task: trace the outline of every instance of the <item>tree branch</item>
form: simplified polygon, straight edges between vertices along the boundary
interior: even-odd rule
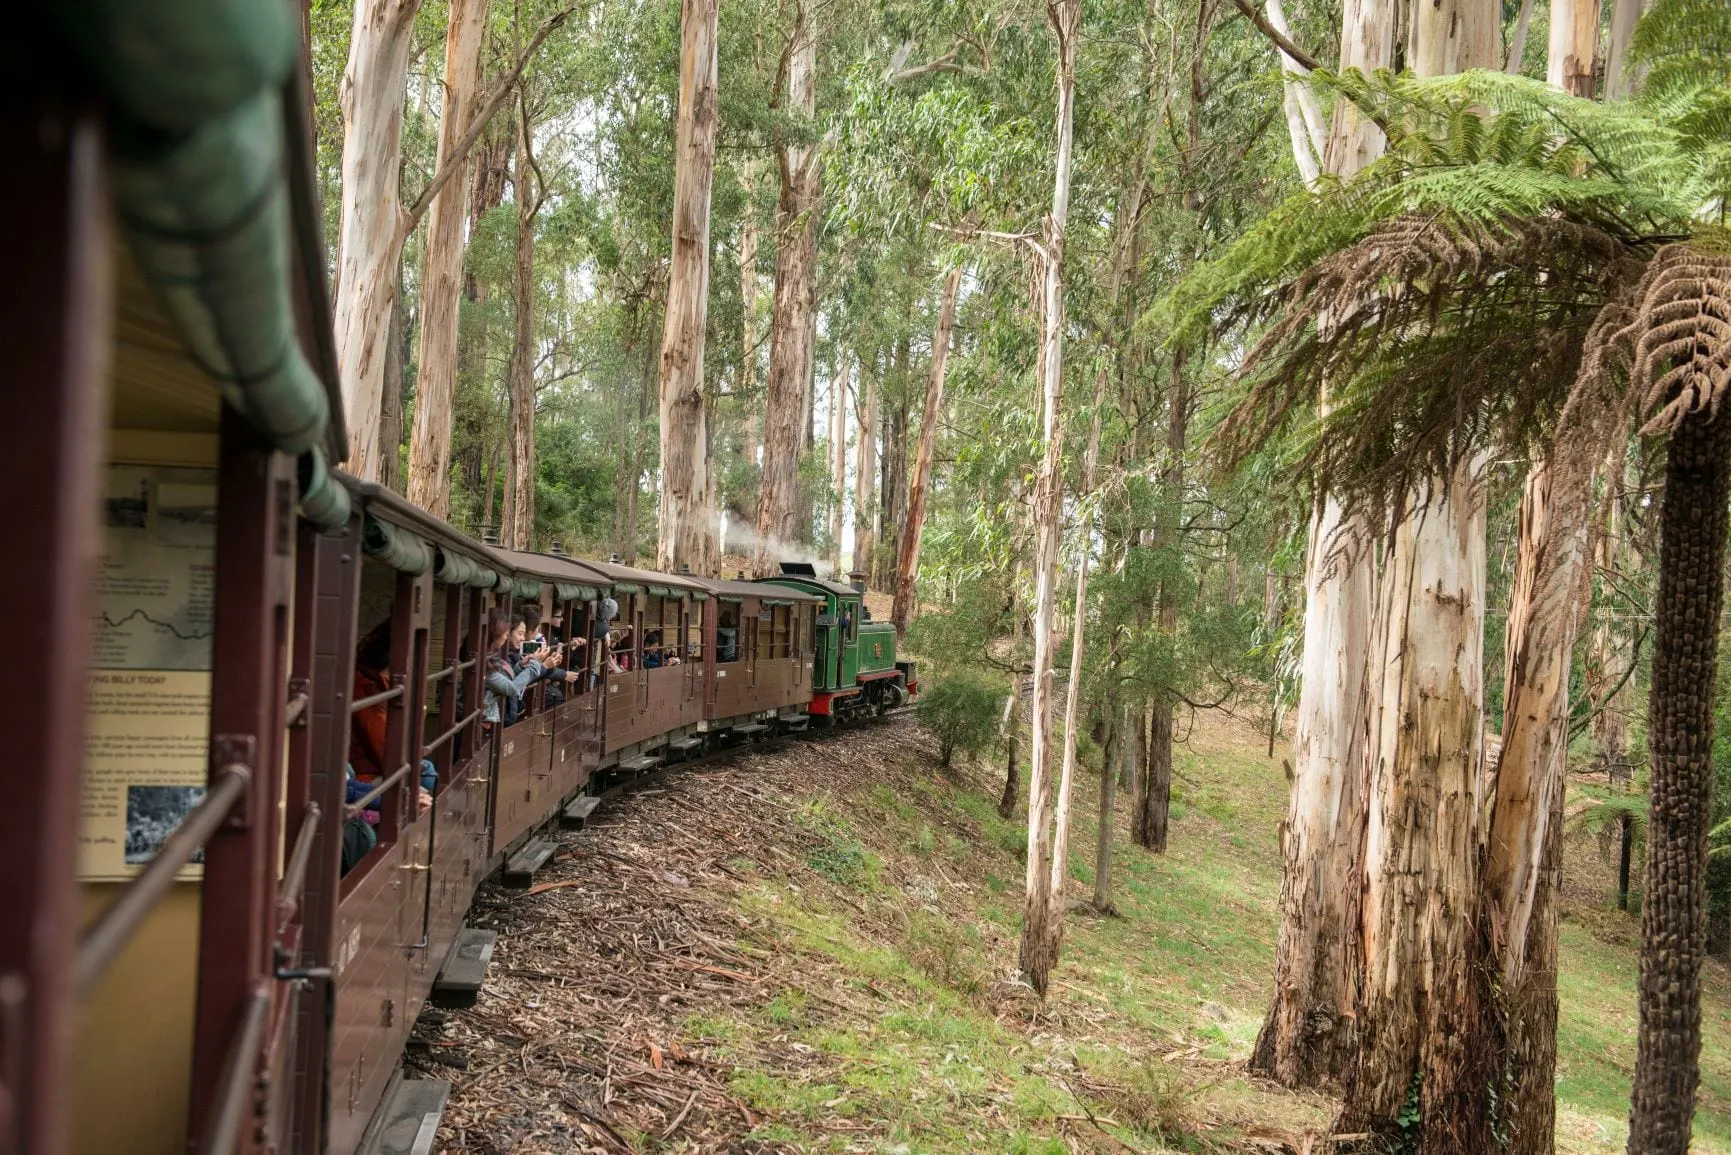
[[[1323,67],[1317,60],[1272,25],[1250,0],[1233,0],[1237,7],[1267,38],[1296,62],[1308,70],[1314,71]]]
[[[517,85],[529,61],[551,33],[577,11],[576,5],[563,9],[547,19],[536,31],[510,71],[496,79],[484,94],[470,125],[453,150],[453,155],[444,160],[416,202],[403,213],[399,234],[405,238],[416,228],[441,190],[461,171],[465,170],[470,153],[494,116]]]
[[[893,60],[891,67],[885,78],[889,84],[896,85],[937,73],[961,73],[965,70],[958,61],[961,49],[966,41],[958,40],[955,46],[943,55],[925,63],[909,67],[902,67],[899,60]]]

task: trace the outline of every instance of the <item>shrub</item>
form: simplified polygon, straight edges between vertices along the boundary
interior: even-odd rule
[[[941,765],[946,768],[951,766],[955,754],[975,754],[985,750],[995,734],[1005,691],[990,680],[973,673],[959,671],[946,674],[923,692],[917,703],[920,719],[938,738]]]

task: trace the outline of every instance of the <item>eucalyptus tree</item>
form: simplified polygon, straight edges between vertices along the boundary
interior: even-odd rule
[[[716,558],[715,527],[711,521],[713,476],[703,376],[710,275],[710,211],[717,128],[718,0],[683,0],[681,7],[681,47],[671,256],[660,364],[660,439],[661,457],[657,563],[664,572],[678,572],[683,566],[698,574],[713,575]]]

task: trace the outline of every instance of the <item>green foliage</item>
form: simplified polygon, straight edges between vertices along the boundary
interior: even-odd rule
[[[941,765],[949,768],[956,754],[971,755],[986,749],[995,732],[1005,692],[999,683],[968,671],[954,670],[928,681],[917,701],[917,709],[921,720],[938,738]]]

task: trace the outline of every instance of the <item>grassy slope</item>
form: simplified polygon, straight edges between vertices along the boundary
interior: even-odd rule
[[[776,963],[780,992],[750,1009],[693,1013],[684,1031],[735,1067],[730,1088],[762,1115],[754,1139],[813,1151],[1009,1151],[1124,1150],[1112,1132],[1138,1150],[1279,1149],[1265,1143],[1326,1125],[1332,1104],[1254,1084],[1241,1074],[1267,995],[1279,878],[1276,838],[1287,790],[1280,771],[1244,727],[1204,718],[1180,755],[1170,853],[1159,858],[1131,848],[1121,822],[1116,841],[1118,918],[1072,913],[1051,1001],[1041,1012],[1013,985],[1024,828],[997,818],[990,771],[951,780],[932,771],[926,744],[902,741],[868,773],[843,774],[796,801],[793,840],[729,863],[743,882],[733,898],[751,920],[742,948]],[[1563,928],[1559,1150],[1619,1152],[1634,1048],[1634,927],[1624,915],[1570,911]],[[1709,980],[1703,1089],[1695,1150],[1731,1152],[1731,990],[1717,966]],[[1091,780],[1080,786],[1072,847],[1073,900],[1090,893],[1096,807]]]

